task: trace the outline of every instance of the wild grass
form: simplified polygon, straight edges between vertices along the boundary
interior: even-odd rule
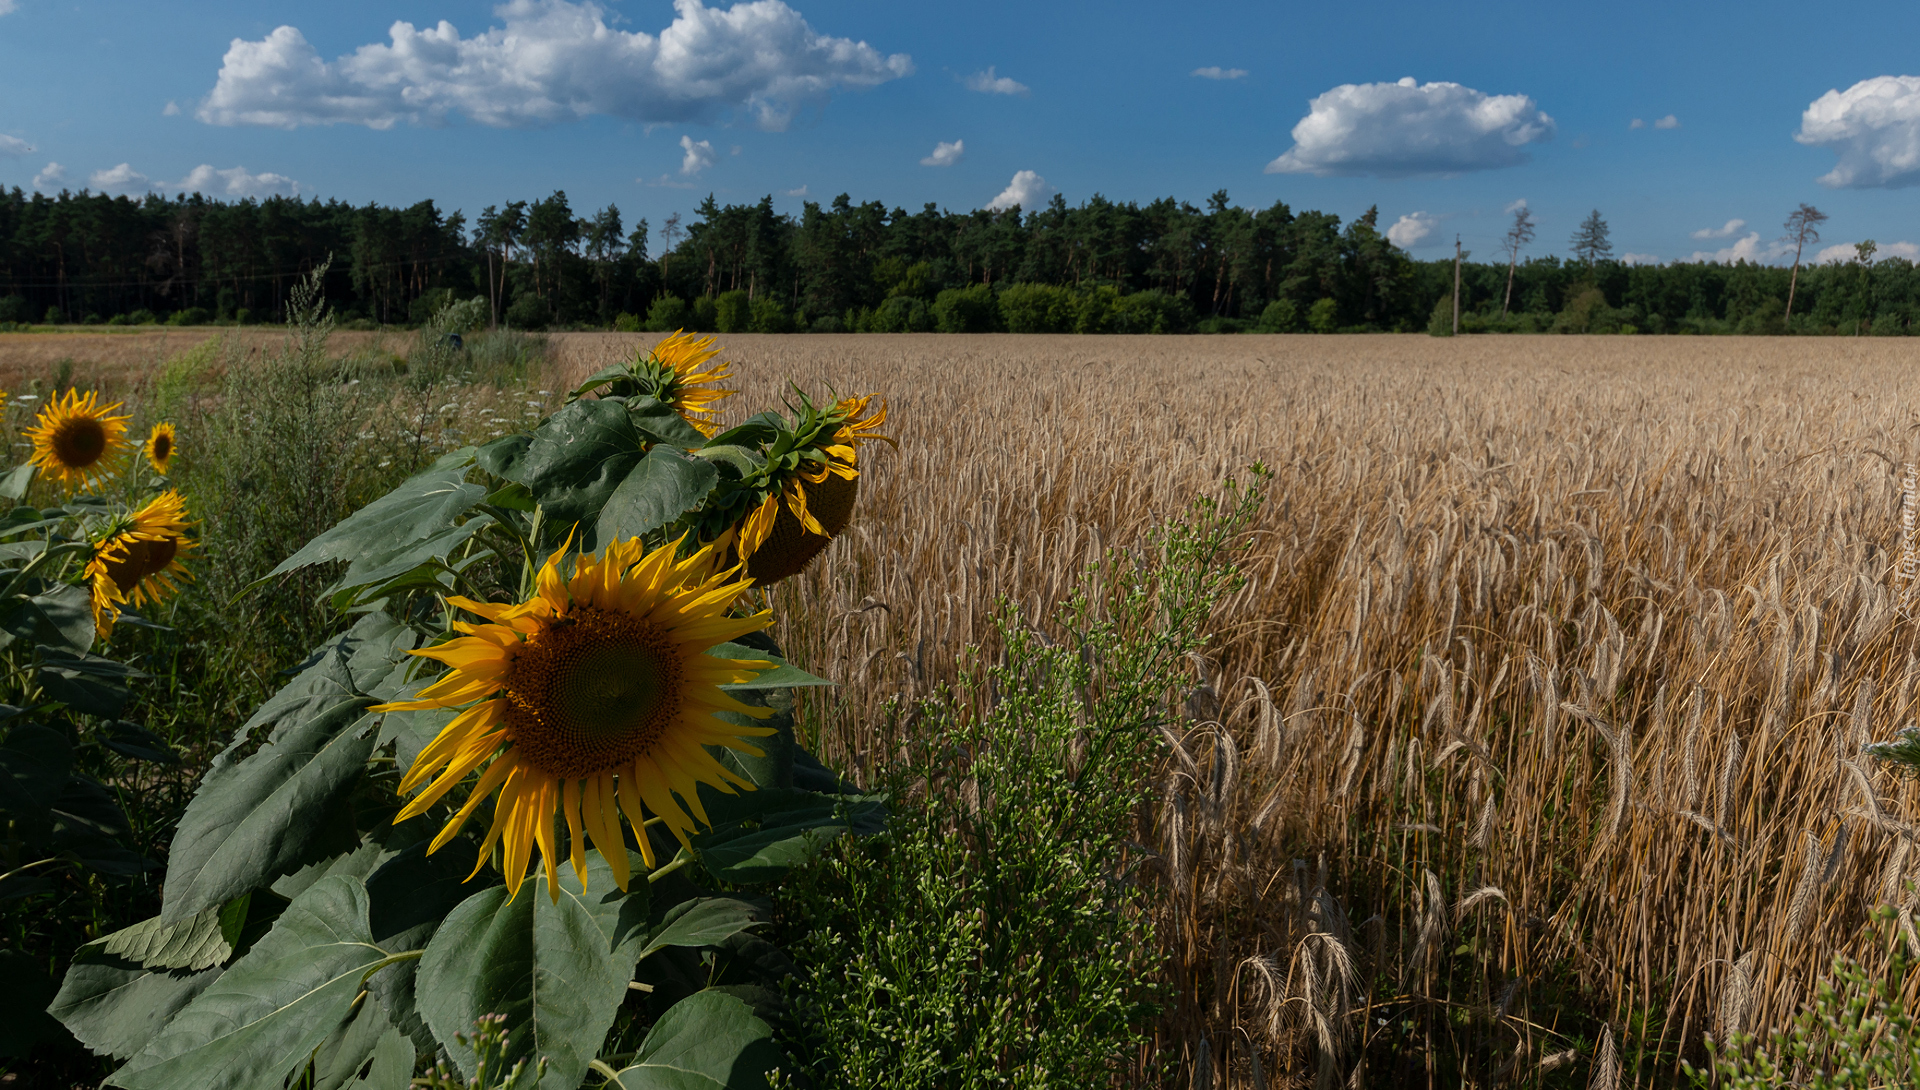
[[[1902,463],[1915,460],[1909,355],[1875,343],[1583,339],[1457,343],[1418,338],[865,337],[729,338],[743,410],[781,396],[786,384],[886,394],[900,451],[872,453],[855,524],[821,563],[774,594],[788,651],[844,684],[807,717],[829,762],[869,779],[893,757],[882,748],[885,703],[946,685],[967,644],[994,645],[990,609],[1003,596],[1042,616],[1102,548],[1135,546],[1155,522],[1251,461],[1273,468],[1272,493],[1250,538],[1249,583],[1214,615],[1217,644],[1190,664],[1192,722],[1162,764],[1159,803],[1138,833],[1156,851],[1173,998],[1151,1044],[1184,1088],[1298,1085],[1669,1085],[1706,1060],[1703,1039],[1785,1028],[1839,954],[1878,974],[1888,961],[1862,925],[1883,904],[1914,947],[1915,791],[1860,755],[1914,717],[1920,646],[1900,606]],[[555,351],[579,375],[645,338],[564,334]],[[1890,986],[1899,1003],[1917,998],[1911,975]]]

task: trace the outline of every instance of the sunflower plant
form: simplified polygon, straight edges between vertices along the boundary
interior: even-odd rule
[[[849,522],[861,472],[860,449],[886,417],[875,398],[807,399],[723,430],[715,420],[727,370],[710,341],[679,334],[590,379],[530,430],[452,453],[307,543],[267,578],[324,563],[340,566],[325,598],[357,621],[312,654],[216,757],[173,837],[160,915],[83,949],[51,1010],[87,1046],[126,1061],[108,1083],[131,1088],[377,1085],[401,1088],[416,1070],[482,1085],[509,1067],[542,1087],[762,1086],[789,1064],[776,1042],[784,957],[759,934],[767,911],[755,893],[842,836],[879,830],[883,800],[853,792],[794,740],[793,691],[829,684],[784,660],[758,589],[800,570]]]
[[[101,884],[144,873],[156,865],[128,847],[129,823],[113,789],[127,760],[172,763],[175,757],[165,741],[123,717],[142,672],[111,654],[115,623],[175,593],[194,548],[185,501],[144,471],[126,431],[130,416],[92,392],[68,391],[49,400],[24,433],[32,446],[28,460],[0,475],[0,775],[0,904],[14,912],[58,918],[73,914],[73,904],[97,898]],[[45,964],[18,950],[0,957],[0,984],[12,997],[52,994]],[[15,1020],[0,1036],[8,1052],[17,1054],[54,1027],[42,1019]]]

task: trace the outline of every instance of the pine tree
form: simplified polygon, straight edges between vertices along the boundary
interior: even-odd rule
[[[1609,227],[1597,208],[1581,224],[1572,237],[1571,247],[1576,259],[1589,266],[1603,260],[1611,260],[1612,248],[1609,238]]]

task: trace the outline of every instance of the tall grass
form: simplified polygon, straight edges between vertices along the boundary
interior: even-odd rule
[[[875,458],[855,525],[822,562],[775,593],[785,646],[844,687],[814,701],[809,721],[830,761],[871,780],[886,763],[884,705],[948,683],[967,644],[995,645],[989,603],[1006,596],[1041,616],[1100,548],[1133,546],[1156,520],[1237,467],[1260,459],[1277,472],[1246,563],[1252,581],[1215,613],[1216,650],[1190,664],[1196,722],[1161,773],[1161,802],[1137,834],[1160,854],[1172,1002],[1154,1040],[1182,1087],[1371,1082],[1387,1085],[1668,1085],[1705,1060],[1703,1036],[1784,1028],[1840,953],[1877,974],[1887,963],[1860,926],[1882,904],[1914,946],[1914,787],[1863,761],[1860,747],[1914,718],[1920,645],[1897,605],[1902,463],[1913,460],[1907,357],[1878,345],[1589,340],[1489,345],[1410,339],[739,338],[730,341],[746,406],[778,396],[785,381],[888,394],[900,452]],[[580,373],[639,338],[559,338]],[[1917,997],[1911,975],[1893,985],[1901,1003]]]

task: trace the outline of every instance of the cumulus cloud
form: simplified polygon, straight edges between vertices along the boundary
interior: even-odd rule
[[[50,189],[56,186],[64,185],[67,179],[65,169],[62,165],[56,162],[49,162],[46,167],[37,173],[32,180],[31,185],[38,190]]]
[[[962,158],[964,151],[964,140],[958,140],[951,142],[939,142],[929,155],[920,160],[922,166],[951,166]]]
[[[1793,138],[1804,145],[1828,148],[1837,154],[1835,169],[1817,179],[1821,184],[1836,188],[1902,187],[1920,184],[1920,76],[1880,76],[1857,83],[1845,91],[1831,90],[1810,104],[1803,113],[1801,128]]]
[[[785,195],[804,199],[810,196],[809,188],[805,183],[797,188],[786,190]]]
[[[131,168],[129,163],[124,162],[111,168],[94,171],[89,178],[89,188],[106,193],[143,193],[156,187],[149,177]]]
[[[1628,252],[1623,254],[1621,258],[1622,263],[1628,265],[1658,265],[1662,263],[1658,255]]]
[[[163,116],[177,116],[181,113],[181,109],[176,101],[169,100],[164,107],[162,111]]]
[[[1427,239],[1438,226],[1438,218],[1423,211],[1417,211],[1400,217],[1397,221],[1389,227],[1386,233],[1390,242],[1402,248],[1409,249]]]
[[[1445,175],[1517,165],[1528,160],[1523,146],[1551,138],[1556,123],[1526,95],[1490,95],[1449,81],[1420,84],[1410,77],[1395,83],[1345,84],[1311,99],[1309,113],[1291,129],[1295,146],[1265,166],[1266,173],[1304,173],[1325,176],[1372,174],[1389,177],[1429,174]]]
[[[820,34],[782,0],[751,0],[726,9],[708,8],[699,0],[675,0],[676,18],[658,36],[610,28],[603,8],[590,0],[511,0],[495,9],[503,24],[466,39],[446,20],[424,30],[402,20],[391,24],[388,42],[368,44],[331,62],[324,61],[296,27],[282,25],[259,41],[233,39],[214,87],[196,111],[201,121],[219,125],[264,125],[291,129],[303,125],[357,124],[384,130],[398,123],[440,124],[456,113],[494,127],[540,127],[602,114],[648,124],[708,120],[735,108],[749,112],[764,129],[782,129],[799,107],[824,100],[835,87],[869,87],[911,74],[914,65],[906,54],[883,55],[864,42]]]
[[[717,156],[710,141],[693,141],[690,136],[683,135],[679,143],[684,152],[680,173],[684,176],[696,176],[716,162]]]
[[[1675,115],[1669,114],[1657,120],[1653,123],[1653,127],[1658,130],[1668,130],[1680,128],[1680,123]]]
[[[964,83],[969,90],[984,93],[1027,96],[1030,92],[1030,87],[1008,77],[997,76],[993,65],[983,71],[975,73],[965,78]]]
[[[1711,252],[1695,251],[1688,260],[1694,262],[1711,262],[1729,264],[1741,261],[1756,263],[1770,263],[1788,252],[1788,246],[1779,239],[1763,242],[1759,232],[1753,231],[1735,242],[1732,246]]]
[[[1043,177],[1030,170],[1023,170],[1016,173],[1007,187],[986,206],[989,210],[1007,210],[1017,205],[1026,210],[1038,208],[1057,192]]]
[[[1207,66],[1194,69],[1190,75],[1197,77],[1214,80],[1235,80],[1243,78],[1249,74],[1247,70],[1236,68],[1224,68],[1217,66]]]
[[[1823,248],[1810,261],[1814,264],[1843,263],[1856,260],[1858,251],[1855,243],[1842,243]],[[1874,256],[1876,261],[1889,257],[1898,257],[1911,261],[1920,261],[1920,245],[1910,242],[1903,241],[1878,246]]]
[[[0,133],[0,156],[9,157],[21,157],[34,152],[36,148],[22,139]]]
[[[1690,237],[1696,240],[1705,240],[1719,238],[1729,238],[1739,233],[1746,225],[1746,220],[1735,218],[1728,221],[1721,228],[1704,228],[1691,232]]]
[[[1633,118],[1630,123],[1629,128],[1635,130],[1644,129],[1647,123],[1641,118]]]
[[[236,198],[297,195],[299,191],[298,183],[286,176],[271,172],[251,173],[241,166],[225,169],[217,169],[208,164],[202,164],[193,169],[185,178],[176,183],[165,184],[162,188]]]
[[[0,0],[0,17],[18,10],[16,0]]]

